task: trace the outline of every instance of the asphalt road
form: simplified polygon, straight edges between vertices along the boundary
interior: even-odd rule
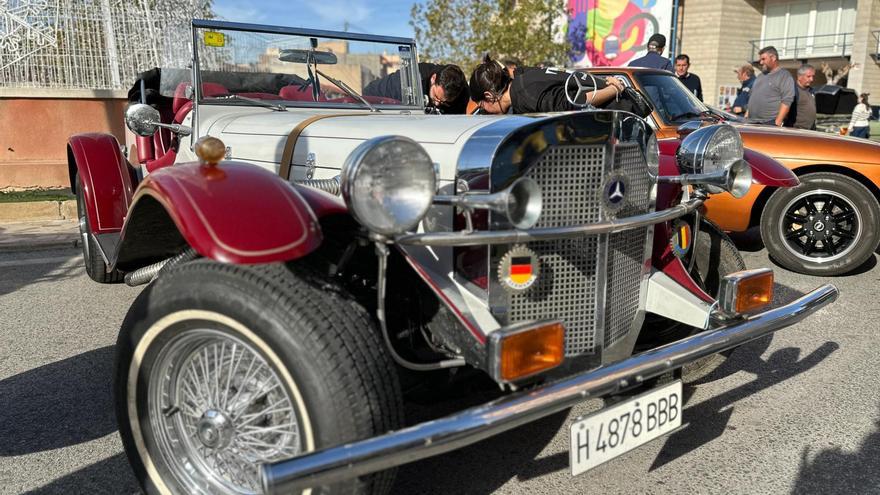
[[[599,408],[599,401],[589,401],[572,409],[457,452],[402,467],[394,492],[408,494],[511,493],[714,493],[737,494],[772,493],[880,493],[880,366],[878,336],[880,268],[871,263],[856,275],[832,280],[841,290],[839,301],[801,324],[737,350],[723,368],[699,384],[685,387],[684,428],[573,479],[569,474],[567,426],[576,417]],[[0,493],[136,493],[138,489],[123,454],[112,411],[110,385],[116,329],[139,289],[93,284],[84,273],[75,249],[0,254]],[[777,300],[787,301],[825,281],[776,268]],[[763,250],[744,253],[749,267],[772,266]],[[455,400],[435,407],[453,407]],[[749,241],[741,246],[754,249]]]

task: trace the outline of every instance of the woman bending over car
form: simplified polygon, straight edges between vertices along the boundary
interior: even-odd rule
[[[477,105],[481,113],[494,114],[510,113],[517,114],[579,110],[587,103],[597,106],[601,106],[617,98],[624,90],[624,84],[619,79],[612,77],[593,77],[583,72],[570,73],[560,69],[549,68],[543,69],[529,69],[517,74],[516,78],[512,78],[504,66],[493,60],[487,55],[482,63],[475,68],[469,81],[469,90],[471,98]],[[578,96],[578,82],[574,80],[576,76],[579,80],[580,86],[591,88]]]

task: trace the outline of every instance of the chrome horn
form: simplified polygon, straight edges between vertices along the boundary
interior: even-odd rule
[[[520,229],[527,229],[533,227],[539,218],[542,210],[542,195],[540,187],[534,180],[526,177],[521,177],[515,181],[507,188],[496,193],[474,193],[468,192],[458,195],[439,195],[434,197],[434,204],[441,205],[453,205],[463,210],[466,216],[468,231],[472,231],[471,213],[476,209],[487,209],[502,214],[513,227]]]
[[[747,161],[739,159],[730,167],[716,172],[695,174],[684,174],[676,176],[664,176],[658,177],[658,182],[673,183],[684,185],[705,186],[710,193],[716,193],[727,191],[736,198],[741,198],[748,193],[752,180],[751,167]]]

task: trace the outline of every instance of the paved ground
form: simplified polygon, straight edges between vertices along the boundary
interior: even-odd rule
[[[704,383],[686,388],[685,430],[641,448],[575,479],[568,474],[567,426],[573,418],[599,407],[596,400],[463,450],[402,468],[394,493],[412,494],[433,493],[628,493],[880,493],[880,367],[877,353],[879,268],[870,264],[858,275],[833,280],[843,290],[839,301],[803,324],[738,350],[726,366]],[[111,408],[110,380],[115,334],[129,304],[140,290],[118,285],[104,286],[88,281],[80,264],[78,248],[0,252],[0,489],[0,493],[133,493],[138,491],[121,449]],[[777,267],[777,299],[788,300],[824,281],[791,273]],[[764,250],[745,254],[749,267],[769,265]],[[435,407],[453,407],[455,401]]]
[[[7,251],[21,251],[45,249],[59,247],[73,247],[78,239],[78,232],[77,223],[72,220],[39,220],[33,221],[10,223],[0,223],[0,252]]]

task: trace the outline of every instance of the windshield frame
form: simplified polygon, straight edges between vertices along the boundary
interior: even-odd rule
[[[660,111],[661,106],[665,109],[663,102],[659,101],[646,91],[643,77],[666,77],[674,80],[673,85],[679,89],[693,105],[698,111],[694,113],[703,114],[707,112],[712,113],[711,109],[703,102],[698,99],[694,94],[689,91],[679,79],[676,74],[665,71],[633,71],[632,76],[639,88],[653,103],[655,108],[653,112],[664,126],[675,127],[689,121],[701,119],[698,117],[689,117],[680,121],[669,120],[664,113]]]
[[[420,104],[423,100],[421,79],[418,70],[418,53],[415,40],[411,38],[309,29],[212,20],[194,19],[192,25],[193,58],[192,63],[192,79],[194,110],[193,111],[194,123],[198,116],[197,109],[199,105],[221,105],[229,103],[204,98],[201,94],[201,73],[199,57],[199,34],[203,30],[216,30],[249,32],[297,36],[349,41],[374,42],[408,46],[412,54],[410,62],[406,68],[410,74],[409,79],[413,93],[413,100],[417,104],[392,104],[382,105],[380,109],[397,110],[424,111]],[[370,110],[361,103],[340,103],[279,100],[277,103],[290,107],[333,109],[359,109]]]

